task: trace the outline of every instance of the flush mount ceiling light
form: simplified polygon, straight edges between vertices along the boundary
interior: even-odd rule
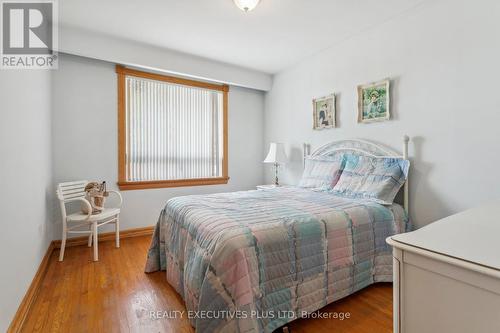
[[[242,10],[246,12],[253,10],[258,4],[259,4],[260,0],[233,0],[236,6]]]

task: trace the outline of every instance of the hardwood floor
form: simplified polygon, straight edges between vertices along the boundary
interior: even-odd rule
[[[181,298],[166,282],[165,272],[147,274],[143,272],[150,236],[122,239],[120,249],[114,248],[114,242],[103,242],[99,244],[100,262],[92,263],[92,251],[85,246],[67,247],[64,262],[57,262],[58,251],[54,251],[40,292],[23,327],[24,332],[194,332],[186,318],[168,319],[150,319],[150,311],[163,311],[186,310]],[[350,313],[350,319],[301,319],[288,325],[292,332],[371,332],[392,332],[392,284],[376,284],[322,309],[321,313]]]

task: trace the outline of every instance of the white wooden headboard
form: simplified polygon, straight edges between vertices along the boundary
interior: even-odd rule
[[[333,141],[319,147],[310,154],[310,145],[306,144],[303,145],[303,151],[304,161],[307,156],[315,157],[324,156],[329,156],[340,151],[350,151],[362,155],[381,158],[383,157],[390,158],[402,158],[408,160],[408,144],[410,140],[409,136],[405,135],[403,137],[403,152],[402,154],[390,148],[385,147],[379,144],[365,140],[357,139],[350,139]],[[409,181],[407,180],[404,185],[403,190],[403,206],[408,215],[409,209],[409,200],[408,196],[409,186]]]

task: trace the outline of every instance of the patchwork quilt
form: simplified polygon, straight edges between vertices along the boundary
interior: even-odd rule
[[[396,204],[386,206],[360,199],[348,199],[329,193],[294,187],[282,187],[274,189],[178,197],[169,200],[160,215],[148,254],[145,272],[165,270],[168,282],[184,299],[191,323],[198,332],[270,332],[292,320],[302,317],[375,282],[392,281],[392,261],[391,248],[385,242],[386,237],[410,230],[409,221],[402,207]]]

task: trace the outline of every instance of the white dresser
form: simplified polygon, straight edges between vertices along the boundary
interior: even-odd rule
[[[394,275],[394,332],[405,333],[465,333],[500,332],[500,202],[495,202],[454,215],[435,222],[416,231],[389,237],[386,241],[393,247]]]

